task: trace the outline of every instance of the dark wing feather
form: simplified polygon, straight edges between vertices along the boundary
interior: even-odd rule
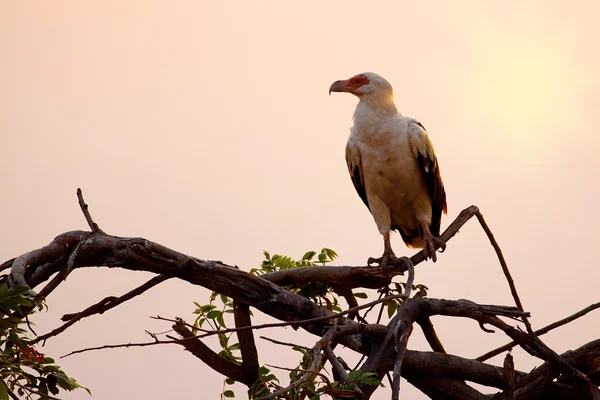
[[[358,194],[366,206],[370,210],[369,206],[366,192],[364,179],[362,171],[360,151],[356,145],[349,140],[346,147],[346,160],[349,173],[354,186]]]
[[[439,166],[430,140],[425,129],[421,123],[416,121],[411,124],[411,146],[425,180],[431,200],[432,206],[432,220],[429,229],[434,236],[439,236],[442,211],[445,215],[447,211],[446,195],[440,172]]]

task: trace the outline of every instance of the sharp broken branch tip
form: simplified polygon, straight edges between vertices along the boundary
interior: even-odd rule
[[[104,233],[99,227],[97,223],[94,222],[89,211],[89,207],[85,201],[82,194],[82,189],[78,188],[76,193],[78,198],[78,202],[90,229],[94,233]]]

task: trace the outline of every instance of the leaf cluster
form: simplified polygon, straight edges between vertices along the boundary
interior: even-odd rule
[[[356,370],[349,373],[350,382],[346,383],[328,380],[323,374],[319,374],[302,385],[286,394],[286,398],[293,399],[318,399],[323,395],[328,394],[335,399],[356,393],[352,390],[356,384],[361,383],[369,385],[381,385],[372,373],[366,373]],[[290,269],[306,267],[321,267],[334,260],[337,256],[337,252],[324,247],[319,253],[315,251],[308,251],[298,261],[288,256],[277,254],[272,255],[268,252],[264,251],[265,258],[259,268],[253,268],[250,272],[255,275],[259,276],[267,273]],[[194,302],[196,309],[193,313],[197,315],[194,323],[193,335],[197,334],[200,328],[212,330],[222,330],[227,328],[226,314],[233,314],[233,301],[224,295],[214,292],[210,295],[209,303],[204,305]],[[337,297],[331,289],[325,285],[313,283],[305,285],[284,287],[289,291],[301,295],[314,301],[320,305],[334,311],[341,311]],[[259,370],[259,378],[253,386],[248,390],[249,399],[257,399],[268,394],[273,390],[281,389],[278,378],[265,366],[261,366]],[[240,365],[239,343],[230,343],[233,333],[228,334],[218,334],[221,356]],[[309,369],[313,361],[313,355],[310,349],[295,345],[293,349],[301,353],[302,357],[297,367],[291,370],[289,374],[290,381],[296,381]],[[234,398],[236,393],[227,387],[236,382],[228,377],[224,382],[221,399]],[[366,293],[356,293],[355,297],[366,298]]]
[[[307,267],[318,267],[323,266],[335,260],[339,255],[333,250],[328,248],[322,248],[320,252],[313,251],[309,251],[304,254],[301,259],[295,260],[288,256],[277,254],[271,256],[269,252],[263,251],[265,258],[262,262],[260,268],[252,268],[249,273],[259,276],[267,273],[291,269]],[[303,296],[332,311],[338,312],[342,311],[337,298],[331,289],[326,285],[314,282],[307,283],[309,284],[284,286],[284,288],[295,294]]]
[[[8,284],[4,283],[0,287],[0,400],[9,400],[9,393],[27,399],[41,399],[51,395],[57,395],[62,390],[71,391],[81,387],[91,394],[89,390],[70,377],[56,365],[54,360],[37,351],[27,336],[28,330],[23,327],[26,322],[26,316],[32,314],[37,310],[42,310],[44,306],[43,302],[33,297],[27,287],[19,286],[9,289]]]

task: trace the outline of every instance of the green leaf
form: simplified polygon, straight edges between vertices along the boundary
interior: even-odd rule
[[[302,260],[311,260],[316,254],[316,252],[314,251],[308,251],[303,255]]]
[[[226,326],[223,316],[224,314],[221,312],[216,318],[217,322],[219,323],[221,327],[225,328]]]
[[[261,375],[265,375],[269,373],[270,371],[271,370],[264,366],[261,366],[259,370],[259,374]]]
[[[391,318],[394,314],[396,311],[398,307],[398,303],[392,300],[388,306],[388,317]]]
[[[228,297],[222,294],[220,294],[220,298],[224,305],[225,304],[228,302]]]
[[[326,253],[330,260],[333,260],[338,257],[338,255],[334,250],[327,248],[323,248],[322,251]]]
[[[230,378],[226,378],[225,380],[226,384],[231,385],[235,384],[235,380],[234,380]]]
[[[234,398],[235,396],[234,392],[231,390],[227,390],[223,392],[224,397],[230,398]]]
[[[215,319],[222,315],[222,312],[218,310],[212,310],[214,311],[210,311],[207,315],[207,318],[211,319]]]
[[[360,292],[352,294],[357,298],[366,299],[368,298],[368,295],[367,294],[362,292]]]
[[[219,344],[220,342],[221,347],[226,348],[227,348],[228,341],[228,337],[224,334],[220,333],[222,334],[218,334]]]
[[[266,251],[263,250],[263,254],[266,260],[270,260],[271,259],[270,254]]]
[[[204,313],[208,312],[216,308],[217,307],[211,304],[206,305],[202,306],[201,311]]]
[[[9,397],[8,393],[7,388],[4,383],[5,382],[1,382],[0,385],[0,400],[9,400]]]

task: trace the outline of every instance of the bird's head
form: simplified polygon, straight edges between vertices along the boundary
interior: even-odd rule
[[[334,92],[345,92],[353,94],[358,97],[369,96],[388,98],[393,99],[393,89],[389,82],[377,74],[370,72],[366,72],[354,76],[346,80],[339,80],[335,82],[330,86],[329,93]]]

